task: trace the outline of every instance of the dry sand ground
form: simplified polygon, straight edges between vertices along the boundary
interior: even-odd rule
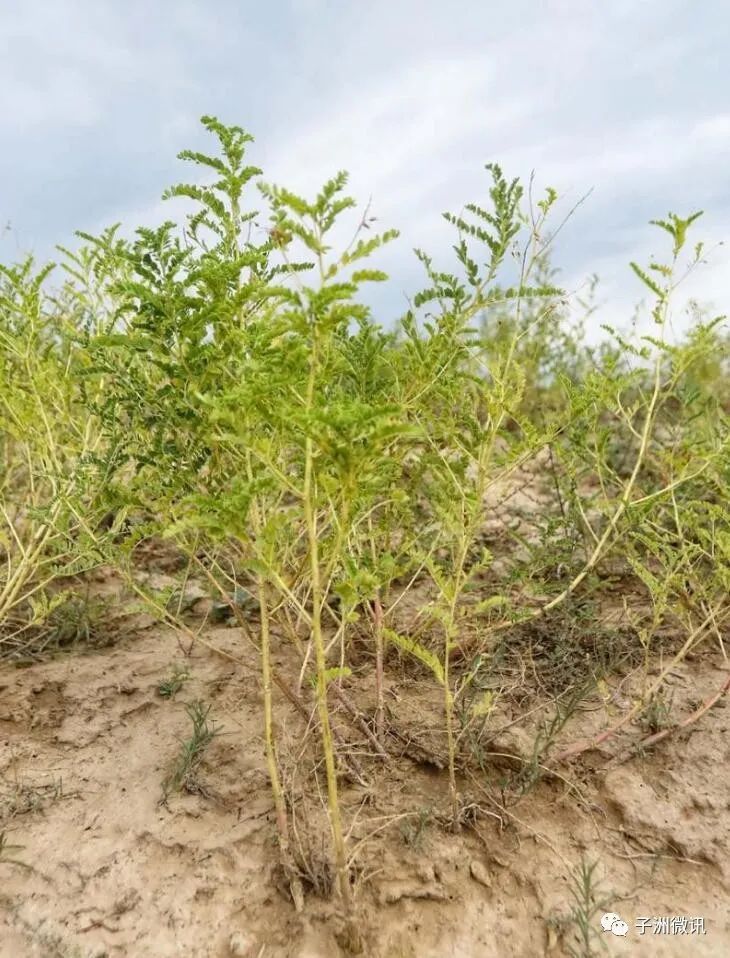
[[[329,958],[341,954],[332,904],[311,892],[302,918],[277,888],[273,818],[263,756],[256,656],[237,628],[209,629],[205,638],[240,661],[228,660],[199,645],[186,660],[170,631],[148,624],[106,651],[76,653],[21,669],[6,665],[0,669],[0,827],[6,842],[0,865],[0,957],[5,958],[111,958],[256,956],[260,958]],[[443,776],[411,749],[394,758],[388,772],[370,759],[362,760],[369,782],[344,786],[343,801],[349,822],[366,955],[376,958],[495,958],[569,955],[570,929],[559,921],[571,908],[569,879],[582,857],[600,862],[596,873],[606,909],[620,914],[630,926],[626,938],[603,935],[608,955],[730,955],[730,766],[729,711],[722,703],[687,732],[673,735],[646,756],[614,761],[615,745],[587,753],[560,778],[545,778],[517,804],[501,810],[473,781],[462,785],[482,808],[476,826],[455,836],[429,820],[397,817],[444,804]],[[199,790],[160,801],[162,781],[191,725],[183,705],[197,698],[209,702],[220,728],[198,773]],[[709,649],[677,670],[672,679],[676,715],[685,714],[723,684],[729,665]],[[429,722],[437,727],[437,702],[416,675],[390,696],[391,717],[403,737],[428,742]],[[637,934],[636,917],[703,916],[707,930],[704,936]],[[315,867],[325,821],[311,816],[311,802],[294,817],[297,833]],[[564,736],[569,742],[606,723],[601,707],[575,715]],[[161,698],[157,688],[178,660],[192,675],[174,699]],[[278,706],[291,755],[302,738],[305,724],[285,703]],[[520,751],[520,733],[510,731],[493,748]],[[283,642],[276,656],[282,675],[296,673]],[[367,704],[369,691],[355,682],[351,695]],[[357,747],[357,733],[341,719],[340,728]]]

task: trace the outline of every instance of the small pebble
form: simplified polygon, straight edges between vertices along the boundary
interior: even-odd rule
[[[487,888],[491,888],[491,877],[485,866],[477,860],[473,860],[470,865],[470,872],[473,879]]]
[[[254,942],[251,937],[240,932],[235,932],[231,934],[229,941],[229,949],[230,955],[236,958],[253,958],[254,954]]]

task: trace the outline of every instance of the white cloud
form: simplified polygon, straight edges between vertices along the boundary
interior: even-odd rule
[[[489,183],[483,163],[498,160],[509,176],[537,171],[538,183],[555,185],[568,207],[593,186],[595,191],[558,238],[556,257],[573,287],[594,270],[602,275],[611,315],[629,317],[641,291],[628,268],[629,259],[646,260],[656,243],[645,221],[674,207],[681,214],[706,205],[709,214],[696,233],[722,239],[730,205],[724,186],[730,143],[730,115],[727,111],[729,21],[719,0],[690,8],[676,0],[618,0],[598,7],[579,0],[517,0],[499,3],[371,0],[367,5],[304,0],[260,8],[225,0],[213,5],[197,0],[100,4],[91,0],[27,0],[0,11],[0,26],[8,53],[0,66],[5,108],[0,117],[0,171],[6,191],[0,202],[0,220],[11,218],[24,234],[24,219],[31,218],[37,245],[63,240],[80,224],[77,212],[102,226],[117,220],[150,224],[168,217],[174,207],[155,202],[165,185],[190,176],[173,158],[182,146],[207,147],[197,124],[198,109],[249,126],[257,138],[249,157],[265,169],[265,178],[311,195],[337,169],[350,170],[350,191],[363,203],[371,195],[380,226],[401,228],[403,238],[379,260],[393,274],[391,315],[402,307],[402,294],[420,273],[410,249],[421,245],[448,266],[453,235],[439,215],[472,200],[484,202]],[[730,284],[726,246],[715,253],[714,264],[691,278],[691,295],[727,303]],[[88,156],[63,146],[73,131],[82,131]],[[48,184],[75,182],[78,195],[55,197]],[[42,216],[30,201],[36,189],[46,192]],[[89,203],[85,192],[101,182],[107,192]]]

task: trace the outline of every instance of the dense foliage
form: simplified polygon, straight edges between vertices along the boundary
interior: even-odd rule
[[[460,771],[499,694],[479,682],[512,637],[553,615],[587,621],[609,575],[622,575],[646,600],[627,612],[640,653],[648,663],[655,639],[669,624],[677,637],[675,661],[708,636],[721,642],[730,591],[728,338],[721,320],[696,316],[680,343],[667,335],[674,290],[687,270],[701,264],[702,246],[687,246],[696,215],[656,221],[669,252],[632,272],[653,298],[653,334],[629,341],[610,329],[601,348],[585,346],[581,329],[592,308],[567,302],[549,265],[557,194],[550,188],[536,204],[494,164],[486,168],[485,201],[446,218],[454,229],[454,266],[446,267],[417,250],[427,279],[404,316],[380,326],[363,303],[363,286],[388,279],[367,260],[398,234],[373,232],[372,218],[358,218],[341,172],[311,200],[257,180],[262,171],[246,164],[247,133],[203,118],[219,147],[217,154],[180,153],[205,175],[198,184],[178,184],[164,195],[188,200],[191,210],[182,223],[168,222],[123,241],[115,227],[62,254],[56,272],[27,261],[0,268],[0,648],[9,655],[28,645],[73,591],[73,579],[98,564],[112,564],[134,582],[135,549],[154,536],[169,539],[224,600],[242,585],[256,597],[268,767],[277,809],[281,855],[296,902],[302,895],[289,847],[287,801],[279,770],[271,648],[273,626],[290,637],[312,682],[326,769],[334,858],[344,907],[352,905],[345,836],[338,800],[338,758],[329,719],[332,696],[348,687],[352,636],[368,635],[377,705],[369,721],[373,739],[384,742],[383,681],[393,651],[417,664],[441,691],[452,825],[460,824]],[[535,462],[551,496],[494,543],[484,533],[498,494]],[[396,615],[405,593],[424,585],[428,598],[407,630]],[[655,712],[665,673],[649,678],[635,714]],[[345,219],[356,233],[348,248],[336,250],[330,237]],[[259,213],[245,205],[255,187],[270,219],[267,230],[256,229]],[[136,581],[135,588],[163,615],[165,603]]]

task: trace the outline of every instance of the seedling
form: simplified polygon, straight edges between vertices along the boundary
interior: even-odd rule
[[[191,677],[189,670],[184,666],[176,664],[173,668],[171,676],[159,684],[157,688],[158,693],[161,697],[170,699],[174,697],[183,686]]]
[[[581,859],[580,865],[576,868],[571,876],[571,885],[570,890],[574,903],[571,913],[571,917],[578,940],[577,946],[568,944],[568,954],[575,958],[593,958],[597,953],[597,947],[606,951],[606,943],[602,935],[599,916],[605,909],[605,903],[600,900],[595,874],[598,862],[589,863],[586,859]]]
[[[182,742],[179,754],[163,784],[163,796],[161,800],[164,804],[172,793],[181,791],[198,792],[202,790],[196,776],[204,752],[218,733],[218,729],[207,720],[212,707],[199,701],[195,701],[185,708],[192,725],[190,737]]]
[[[418,852],[422,847],[426,831],[433,818],[433,814],[430,808],[422,807],[417,814],[415,822],[407,820],[401,823],[400,827],[401,835],[405,844]]]

